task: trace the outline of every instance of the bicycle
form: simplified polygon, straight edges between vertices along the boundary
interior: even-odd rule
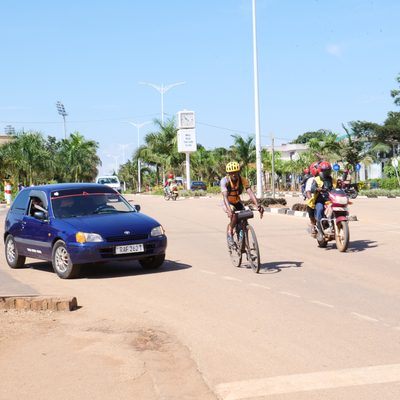
[[[234,213],[238,214],[238,221],[235,228],[235,232],[233,236],[235,244],[232,246],[228,244],[228,250],[230,254],[231,260],[234,266],[240,267],[242,260],[242,254],[246,254],[248,262],[249,261],[254,272],[258,273],[260,269],[260,259],[259,248],[255,232],[252,226],[248,224],[248,219],[254,218],[253,209],[248,206],[245,210],[239,211],[235,211]]]

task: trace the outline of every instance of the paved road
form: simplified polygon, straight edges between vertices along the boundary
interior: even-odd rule
[[[156,272],[145,271],[137,264],[117,263],[84,269],[80,279],[61,280],[53,273],[50,263],[30,262],[26,268],[11,271],[1,258],[0,270],[44,295],[77,296],[83,312],[98,320],[127,321],[154,326],[175,335],[189,350],[209,387],[222,399],[292,399],[301,400],[374,399],[397,400],[400,392],[400,249],[400,199],[356,199],[351,207],[359,221],[350,223],[351,243],[347,253],[340,253],[332,241],[325,250],[318,248],[316,242],[306,234],[306,219],[267,213],[262,221],[256,216],[251,222],[257,232],[262,258],[261,274],[254,274],[246,263],[242,268],[234,268],[229,259],[226,247],[225,228],[228,220],[221,210],[219,198],[166,202],[159,197],[131,196],[142,208],[142,212],[151,215],[163,224],[169,239],[167,262]],[[299,202],[297,198],[288,202]]]

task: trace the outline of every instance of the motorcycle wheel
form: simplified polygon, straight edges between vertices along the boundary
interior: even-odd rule
[[[170,198],[169,195],[164,195],[164,199],[167,201],[169,201]]]
[[[172,200],[175,201],[176,201],[177,197],[177,195],[172,195]]]
[[[340,252],[344,252],[348,249],[350,236],[348,222],[346,221],[340,221],[337,225],[335,232],[336,243],[337,247]]]
[[[318,246],[322,248],[328,247],[327,246],[328,241],[326,240],[318,241],[318,238],[317,240]]]
[[[356,199],[358,195],[358,192],[356,191],[350,193],[350,198],[352,199]]]

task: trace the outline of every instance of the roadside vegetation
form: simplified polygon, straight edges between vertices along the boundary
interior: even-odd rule
[[[306,144],[309,150],[300,155],[297,160],[283,161],[279,152],[275,152],[273,161],[271,151],[262,150],[261,157],[265,182],[272,185],[272,162],[278,182],[286,176],[291,175],[297,178],[304,174],[304,168],[310,166],[313,161],[327,161],[332,164],[339,163],[347,167],[355,180],[355,169],[357,164],[362,163],[367,166],[372,163],[377,163],[383,156],[388,159],[398,157],[398,145],[400,141],[400,112],[389,111],[387,118],[382,124],[364,121],[352,121],[342,125],[343,132],[337,133],[322,129],[315,132],[305,132],[291,143]],[[76,131],[68,139],[59,141],[49,135],[47,140],[41,132],[18,132],[10,142],[0,146],[0,166],[3,179],[11,179],[14,191],[20,181],[25,185],[59,182],[93,182],[97,174],[101,161],[97,154],[98,143],[85,138]],[[174,118],[163,123],[157,119],[153,120],[157,129],[145,135],[144,142],[117,171],[111,172],[127,185],[127,193],[135,193],[139,183],[138,167],[140,159],[140,171],[141,191],[156,194],[163,194],[162,185],[168,175],[172,173],[176,176],[184,176],[186,172],[186,155],[178,152],[177,143],[177,130]],[[225,165],[231,161],[239,162],[242,174],[249,179],[252,185],[257,185],[256,168],[256,148],[254,135],[242,136],[234,133],[230,147],[209,149],[198,143],[196,152],[190,155],[191,179],[206,182],[208,193],[219,193],[220,188],[218,184],[225,175]],[[399,187],[395,169],[390,162],[384,167],[384,172],[389,178],[378,180],[379,189],[374,189],[370,192],[396,194]],[[394,100],[395,106],[400,106],[400,90],[392,90],[390,94]],[[368,188],[367,183],[359,182],[362,195]],[[181,195],[201,195],[199,190],[188,194],[181,190]],[[276,183],[278,189],[286,189],[285,184]],[[400,86],[400,75],[396,80]],[[340,177],[343,171],[338,171]]]

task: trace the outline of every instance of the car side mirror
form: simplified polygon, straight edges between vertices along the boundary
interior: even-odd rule
[[[40,220],[45,221],[46,217],[46,213],[42,211],[36,211],[33,216],[35,217],[33,218]]]
[[[135,208],[137,212],[140,212],[141,208],[141,206],[139,205],[134,205]]]

